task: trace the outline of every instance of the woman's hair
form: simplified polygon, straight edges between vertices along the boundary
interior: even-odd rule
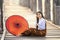
[[[37,11],[39,12],[36,12],[36,14],[40,13],[44,19],[42,12],[41,11]]]

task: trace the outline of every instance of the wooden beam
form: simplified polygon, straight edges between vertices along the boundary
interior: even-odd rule
[[[50,0],[50,18],[52,22],[53,20],[53,0]]]
[[[45,16],[45,0],[42,0],[42,11],[44,18]]]
[[[38,6],[39,8],[38,1],[39,0],[36,0],[36,2],[37,8],[36,6],[37,13],[39,11]]]
[[[7,0],[3,0],[4,4],[3,2],[3,8],[2,6],[3,10],[2,8],[3,12],[3,15],[2,13],[3,18],[2,22],[3,20],[3,25],[2,23],[3,27],[3,33],[1,39],[2,40],[4,40],[6,33],[5,21],[5,12],[4,14],[5,10],[5,1]]]

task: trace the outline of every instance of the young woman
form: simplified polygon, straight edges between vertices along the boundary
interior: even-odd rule
[[[38,34],[42,36],[45,36],[46,34],[46,21],[43,16],[42,11],[41,13],[40,11],[36,13],[37,22],[36,26],[36,30],[37,29],[39,33]]]
[[[42,11],[41,13],[40,11],[36,13],[37,22],[36,23],[36,28],[29,28],[29,30],[28,30],[23,33],[21,33],[25,36],[40,36],[44,37],[46,34],[46,22],[43,16]]]
[[[43,16],[42,12],[37,12],[36,15],[37,19],[37,23],[36,26],[38,26],[38,30],[45,30],[46,28],[46,22]]]

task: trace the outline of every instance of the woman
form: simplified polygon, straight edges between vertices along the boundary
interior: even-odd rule
[[[46,22],[42,14],[43,13],[39,11],[39,12],[36,13],[37,22],[36,23],[36,28],[29,28],[29,30],[28,30],[23,33],[21,33],[25,36],[40,36],[44,37],[46,34]]]
[[[38,31],[38,35],[43,36],[47,35],[46,34],[46,22],[43,16],[42,11],[41,13],[40,11],[36,13],[37,21],[36,28]]]

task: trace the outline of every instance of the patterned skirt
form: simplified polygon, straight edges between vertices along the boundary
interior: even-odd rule
[[[27,30],[23,33],[21,34],[24,36],[38,36],[45,37],[46,35],[46,29],[44,30],[37,30],[34,28],[29,28],[29,30]]]

